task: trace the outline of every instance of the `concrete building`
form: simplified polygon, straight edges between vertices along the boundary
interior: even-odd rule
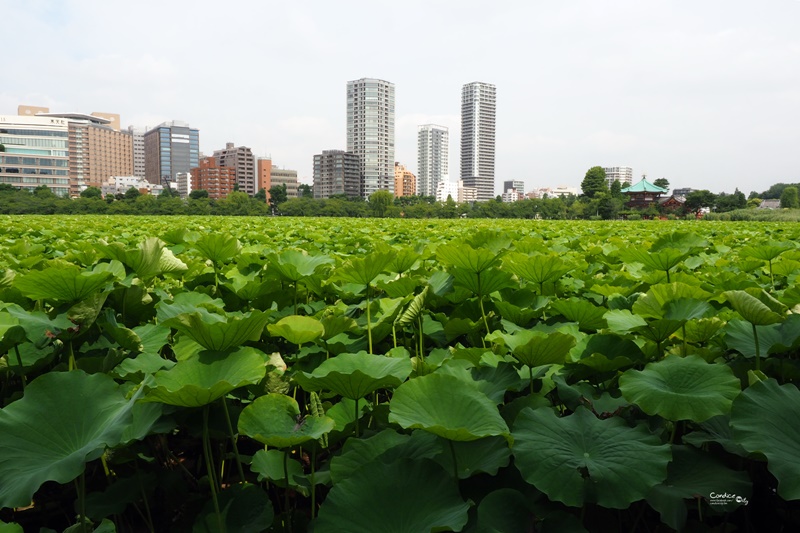
[[[188,123],[177,121],[165,122],[146,132],[144,136],[145,156],[145,178],[153,184],[171,184],[175,182],[177,173],[190,172],[192,168],[198,168],[200,156],[199,147],[199,130],[190,127]]]
[[[630,186],[632,183],[632,167],[621,167],[603,167],[606,174],[606,178],[607,186],[610,188],[614,181],[618,179],[623,189],[624,188]]]
[[[360,160],[361,196],[367,198],[378,189],[385,189],[394,192],[395,132],[395,87],[393,83],[379,79],[363,78],[347,82],[347,151],[356,154]]]
[[[539,198],[543,198],[546,196],[549,198],[559,197],[563,198],[571,195],[576,196],[580,195],[580,190],[576,187],[569,187],[564,185],[560,185],[556,187],[547,187],[534,189],[525,196],[532,199]]]
[[[258,192],[258,185],[256,177],[257,172],[255,158],[250,148],[242,146],[234,147],[234,143],[228,142],[224,150],[216,150],[213,154],[219,165],[234,168],[236,173],[236,181],[239,191],[244,192],[252,196]]]
[[[188,173],[177,173],[176,176],[176,184],[175,182],[176,189],[181,198],[185,199],[191,194],[192,190],[192,178],[191,173],[187,172]]]
[[[520,180],[507,180],[503,182],[503,192],[510,190],[508,189],[513,189],[519,193],[524,194],[525,190],[525,185],[524,181]]]
[[[466,187],[475,187],[478,192],[478,201],[487,201],[495,198],[495,135],[496,113],[496,85],[480,82],[472,82],[463,86],[462,91],[461,120],[461,177]]]
[[[435,196],[436,201],[441,202],[447,201],[448,196],[457,202],[459,185],[461,181],[457,182],[444,179],[438,183],[437,189]]]
[[[477,196],[478,190],[474,187],[465,187],[462,179],[458,181],[458,196],[457,201],[460,203],[473,203],[477,201]]]
[[[67,119],[51,117],[0,115],[0,144],[4,144],[5,152],[0,152],[0,182],[21,189],[32,190],[45,184],[57,196],[68,196],[70,192],[68,147],[69,139],[69,128]]]
[[[220,166],[214,157],[204,157],[199,160],[197,167],[191,169],[191,190],[207,190],[210,199],[219,199],[225,198],[234,190],[235,178],[235,168]]]
[[[272,162],[270,158],[262,157],[258,157],[256,164],[256,171],[257,189],[259,190],[264,189],[267,193],[267,200],[269,197],[269,190],[271,186],[271,176]]]
[[[148,128],[129,126],[128,131],[131,134],[133,147],[133,175],[145,179],[145,159],[144,136]]]
[[[418,126],[418,141],[417,194],[424,196],[434,196],[439,182],[449,175],[449,131],[447,127],[430,124]]]
[[[319,154],[314,155],[313,178],[313,191],[315,199],[326,199],[334,195],[343,194],[352,198],[357,197],[361,194],[360,187],[360,160],[356,154],[341,150],[326,150]]]
[[[416,188],[417,178],[403,165],[397,162],[395,164],[394,193],[396,197],[405,196],[414,196],[416,193]]]
[[[163,190],[163,186],[152,184],[144,179],[136,176],[111,176],[102,182],[100,186],[101,191],[104,196],[110,195],[123,194],[131,188],[136,188],[141,194],[150,194],[155,196],[160,195]]]
[[[133,174],[133,151],[132,138],[129,132],[119,131],[120,115],[109,113],[94,112],[90,115],[79,113],[52,113],[46,107],[19,105],[18,111],[19,116],[37,116],[67,119],[69,134],[69,164],[70,196],[77,196],[81,190],[89,186],[99,187],[108,177],[120,175],[128,176]]]
[[[299,186],[297,174],[297,170],[282,169],[274,166],[271,167],[271,187],[284,185],[286,186],[287,198],[298,198],[298,188]]]

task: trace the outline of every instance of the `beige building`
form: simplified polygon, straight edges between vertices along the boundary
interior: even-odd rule
[[[222,150],[215,150],[213,156],[218,162],[220,166],[234,168],[236,175],[236,181],[239,191],[244,192],[252,196],[258,192],[258,183],[256,177],[256,161],[251,149],[243,146],[235,147],[233,143],[226,143],[226,148]]]
[[[403,165],[396,162],[395,165],[394,194],[396,197],[407,196],[414,196],[416,193],[416,177]]]
[[[275,186],[286,185],[287,198],[298,198],[298,187],[297,170],[280,169],[272,165],[271,170],[271,187]]]
[[[32,191],[42,185],[47,186],[57,196],[66,196],[70,195],[68,147],[68,123],[65,119],[35,116],[0,115],[0,144],[4,144],[5,152],[0,152],[0,183],[20,189]]]
[[[70,195],[77,196],[83,188],[89,186],[100,187],[110,176],[133,176],[133,143],[131,133],[119,131],[120,119],[119,114],[93,112],[89,115],[77,113],[50,113],[48,108],[42,107],[20,105],[17,112],[21,116],[34,116],[67,120],[69,135],[68,140]]]

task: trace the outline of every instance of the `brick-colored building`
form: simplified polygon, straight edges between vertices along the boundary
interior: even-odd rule
[[[199,166],[191,169],[192,191],[199,190],[207,190],[210,199],[220,199],[225,198],[234,190],[234,186],[236,182],[236,175],[235,168],[219,166],[214,157],[205,157],[199,159]]]

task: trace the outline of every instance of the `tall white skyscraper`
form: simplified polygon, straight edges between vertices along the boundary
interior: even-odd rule
[[[461,177],[465,187],[476,187],[478,201],[487,201],[495,198],[495,135],[496,113],[496,85],[480,82],[473,82],[464,85],[462,91],[461,124]]]
[[[631,167],[604,167],[606,174],[606,179],[608,187],[610,188],[614,181],[618,180],[623,189],[624,188],[631,185],[633,173]]]
[[[430,124],[418,126],[418,157],[417,180],[417,194],[423,196],[435,196],[439,183],[449,179],[449,131],[447,127]]]
[[[364,78],[347,82],[347,151],[355,153],[360,158],[361,172],[361,195],[366,198],[379,189],[385,189],[394,192],[395,134],[395,87],[393,83],[379,79]]]

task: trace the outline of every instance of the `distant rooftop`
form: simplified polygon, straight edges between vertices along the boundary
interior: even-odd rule
[[[643,177],[639,182],[626,188],[620,190],[621,193],[649,192],[656,193],[664,193],[668,192],[668,189],[663,188],[656,186],[648,181]]]

